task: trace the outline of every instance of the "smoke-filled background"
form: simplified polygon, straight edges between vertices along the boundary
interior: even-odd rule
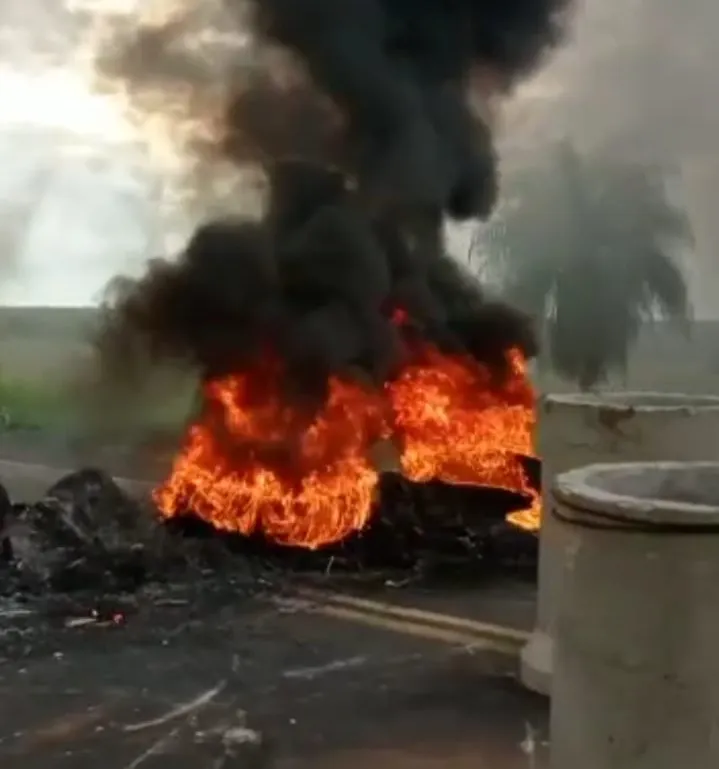
[[[643,162],[661,170],[681,205],[688,210],[696,243],[687,262],[687,277],[698,320],[719,319],[719,238],[715,202],[719,189],[719,86],[713,73],[719,64],[719,40],[713,32],[719,23],[719,8],[709,0],[690,0],[682,4],[636,0],[630,3],[583,1],[576,14],[571,40],[510,106],[505,135],[505,156],[521,166],[534,162],[554,139],[568,136],[581,151],[601,150],[607,155]]]
[[[716,372],[719,361],[719,339],[711,322],[719,318],[719,236],[715,201],[719,186],[717,85],[712,73],[719,61],[719,43],[711,31],[719,20],[719,8],[702,0],[696,0],[680,7],[667,3],[632,2],[621,7],[585,1],[576,17],[571,41],[509,107],[506,122],[504,155],[511,169],[503,189],[507,198],[523,209],[499,218],[475,253],[483,267],[494,266],[504,295],[523,294],[523,304],[544,320],[545,367],[578,385],[641,383],[643,387],[686,389],[689,383],[661,371],[651,360],[664,359],[688,369],[694,365],[699,389],[715,389],[702,372]],[[521,240],[533,239],[532,267],[524,267]],[[540,376],[541,387],[557,387],[556,376]],[[560,144],[570,148],[576,162],[568,163]],[[554,194],[533,193],[532,188],[541,183]],[[539,215],[544,223],[539,230],[531,221]],[[496,258],[499,249],[507,258]]]
[[[264,191],[254,172],[238,173],[222,140],[229,83],[250,80],[270,57],[277,87],[298,92],[306,81],[304,69],[267,46],[261,58],[245,36],[236,36],[237,19],[220,5],[203,4],[190,19],[160,33],[162,25],[177,9],[144,4],[119,2],[30,3],[1,9],[0,99],[3,105],[0,150],[3,154],[2,216],[3,270],[0,299],[12,304],[91,304],[110,275],[136,271],[148,255],[177,255],[196,223],[228,211],[257,209]],[[553,141],[567,136],[581,152],[605,146],[612,156],[641,157],[661,167],[689,213],[696,244],[687,249],[688,288],[699,320],[718,319],[719,274],[714,260],[719,240],[713,210],[719,187],[716,81],[718,7],[710,0],[690,0],[680,6],[655,0],[630,3],[579,1],[564,42],[499,105],[485,96],[508,85],[490,66],[472,68],[477,113],[491,112],[497,149],[504,175],[544,160]],[[0,363],[5,377],[58,382],[66,376],[68,358],[86,354],[85,327],[95,319],[94,311],[76,312],[77,320],[60,320],[52,310],[20,310],[4,315]],[[690,344],[673,345],[671,371],[629,381],[635,386],[691,388],[710,364],[715,343],[707,340],[688,361]],[[287,128],[298,142],[298,129],[316,125],[303,117],[302,99],[285,99],[271,126],[257,126],[265,141],[285,146]],[[121,45],[109,45],[108,37],[131,44],[142,18],[157,27],[137,56],[123,58]],[[464,264],[474,224],[449,228],[448,250]],[[318,134],[303,132],[303,151],[338,140],[331,119]],[[670,360],[666,350],[657,351],[653,338],[631,354],[642,361]],[[256,159],[258,147],[237,143],[232,156]],[[191,56],[179,44],[184,26],[193,34]],[[88,172],[87,153],[105,169],[98,174]],[[685,383],[673,381],[679,370],[696,372]],[[143,184],[125,183],[140,168]],[[83,152],[59,150],[69,143]],[[47,377],[46,363],[52,362],[52,377]],[[326,98],[315,108],[328,110]]]
[[[142,280],[120,282],[110,297],[98,348],[113,381],[133,371],[141,356],[187,359],[206,377],[236,372],[269,350],[283,362],[291,388],[320,402],[330,375],[357,376],[378,385],[391,378],[411,351],[411,336],[425,338],[448,350],[468,353],[501,374],[509,348],[518,348],[531,357],[535,352],[529,319],[506,305],[485,301],[474,277],[444,252],[443,219],[487,218],[497,200],[498,174],[489,117],[489,102],[527,76],[559,41],[568,19],[566,0],[519,0],[497,3],[384,0],[253,0],[228,0],[220,8],[198,4],[157,21],[109,35],[98,67],[101,73],[124,88],[137,109],[162,115],[171,128],[174,114],[189,127],[184,148],[201,163],[225,162],[258,171],[265,202],[259,220],[246,217],[238,190],[226,189],[225,207],[236,216],[202,223],[177,261],[155,260]],[[222,43],[221,32],[236,45]]]

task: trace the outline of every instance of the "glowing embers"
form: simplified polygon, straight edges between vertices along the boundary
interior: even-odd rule
[[[278,544],[312,549],[344,540],[368,526],[379,498],[379,471],[388,468],[376,466],[378,445],[396,454],[397,468],[411,481],[491,487],[518,494],[525,504],[512,515],[526,529],[538,528],[537,496],[521,458],[531,455],[534,397],[520,353],[513,350],[507,353],[507,376],[498,383],[484,366],[464,357],[447,355],[427,344],[416,352],[397,378],[379,390],[334,377],[329,379],[327,399],[319,412],[308,413],[288,399],[281,364],[267,357],[243,372],[209,382],[205,389],[206,409],[190,430],[169,478],[154,494],[161,513],[167,518],[191,512],[219,530],[251,536],[256,533]]]

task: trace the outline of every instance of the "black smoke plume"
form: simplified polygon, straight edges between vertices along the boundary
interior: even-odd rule
[[[497,171],[488,116],[469,95],[473,88],[484,100],[505,92],[536,67],[562,36],[569,0],[225,0],[221,17],[225,40],[233,25],[249,34],[250,46],[233,48],[201,33],[212,15],[200,5],[166,23],[116,30],[97,67],[104,75],[119,78],[141,109],[179,115],[199,129],[186,149],[205,159],[211,156],[262,170],[267,190],[265,212],[259,220],[242,217],[242,200],[235,201],[236,216],[200,226],[177,261],[154,260],[140,281],[118,280],[109,296],[99,347],[103,363],[117,377],[126,376],[137,358],[190,360],[205,377],[236,371],[268,348],[285,362],[294,388],[320,397],[330,373],[381,383],[391,376],[408,353],[408,339],[417,334],[449,350],[462,350],[500,371],[509,346],[535,354],[529,319],[502,304],[486,301],[472,275],[445,254],[441,239],[444,218],[487,217],[496,201]],[[395,322],[398,308],[407,322]]]

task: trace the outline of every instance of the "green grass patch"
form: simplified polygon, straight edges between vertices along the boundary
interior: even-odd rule
[[[16,380],[0,380],[0,431],[22,430],[52,428],[61,428],[71,424],[77,411],[70,398],[68,393],[61,388],[54,388],[46,384]]]
[[[90,432],[121,440],[134,436],[141,440],[146,435],[180,432],[191,416],[196,389],[195,383],[179,382],[162,392],[139,393],[133,396],[101,397],[95,402],[95,393],[74,390],[55,378],[49,376],[48,381],[0,378],[0,432],[40,430],[73,432],[79,434]]]

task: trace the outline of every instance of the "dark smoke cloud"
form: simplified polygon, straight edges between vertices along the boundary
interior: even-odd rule
[[[370,196],[391,199],[399,205],[435,205],[459,217],[488,214],[494,200],[494,160],[488,127],[474,120],[466,104],[466,93],[474,67],[492,71],[497,86],[505,90],[535,66],[547,48],[557,42],[567,4],[562,0],[457,0],[448,3],[435,0],[348,0],[340,3],[329,0],[257,0],[258,26],[270,40],[278,41],[295,52],[306,65],[312,78],[335,100],[345,114],[352,137],[353,159]]]
[[[322,395],[328,375],[338,373],[380,383],[390,377],[408,353],[407,338],[418,334],[448,349],[465,351],[501,371],[505,349],[514,345],[534,355],[534,343],[528,319],[507,307],[486,301],[472,276],[443,253],[442,219],[489,215],[496,197],[497,177],[490,125],[469,106],[470,86],[490,83],[494,91],[505,92],[536,67],[561,36],[569,0],[256,0],[246,3],[228,0],[221,15],[225,38],[197,35],[203,25],[218,24],[198,9],[160,25],[124,29],[109,40],[99,67],[104,74],[121,79],[141,110],[164,112],[195,127],[184,150],[263,169],[267,190],[266,211],[259,221],[235,219],[201,225],[177,262],[155,260],[140,281],[117,280],[110,294],[99,350],[115,376],[126,376],[138,359],[188,358],[206,377],[238,369],[263,350],[271,350],[289,366],[287,381],[304,394]],[[250,48],[227,43],[230,19],[252,33]],[[406,314],[407,324],[399,329],[391,316],[398,307]]]

